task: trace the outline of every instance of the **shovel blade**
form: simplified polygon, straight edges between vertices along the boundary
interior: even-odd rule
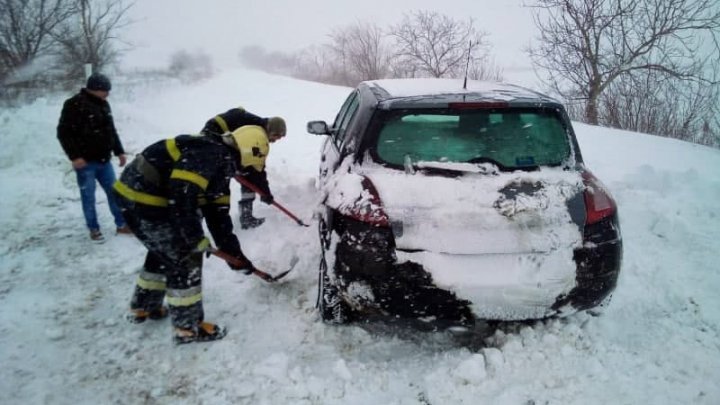
[[[272,278],[272,281],[276,281],[284,277],[290,272],[294,269],[295,265],[299,262],[299,257],[297,256],[293,256],[290,262],[290,266],[288,270],[282,272],[276,275]]]

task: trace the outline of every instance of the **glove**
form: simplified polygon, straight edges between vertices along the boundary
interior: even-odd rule
[[[199,252],[201,253],[210,251],[210,241],[207,237],[203,237],[198,243],[195,248],[195,252]]]
[[[274,198],[271,194],[268,194],[261,196],[260,199],[262,202],[268,205],[269,205],[273,204],[274,200]]]
[[[227,262],[229,267],[233,270],[242,272],[247,275],[251,274],[256,270],[253,264],[243,255],[234,257],[240,262],[238,263],[233,263],[229,261]]]

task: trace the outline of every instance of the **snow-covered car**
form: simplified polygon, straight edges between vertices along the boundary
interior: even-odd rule
[[[548,96],[514,85],[443,79],[394,79],[362,82],[347,98],[331,126],[323,121],[307,122],[308,133],[328,136],[322,147],[318,186],[322,193],[319,227],[323,256],[320,264],[318,305],[323,321],[337,323],[377,316],[466,325],[478,320],[529,320],[567,314],[605,304],[616,285],[622,259],[622,245],[616,203],[601,182],[585,167],[571,123],[562,104]]]

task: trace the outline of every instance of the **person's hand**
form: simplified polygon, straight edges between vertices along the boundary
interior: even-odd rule
[[[119,156],[118,154],[119,163],[119,167],[124,167],[127,161],[126,155],[124,154],[120,154]]]
[[[234,261],[229,260],[227,261],[228,265],[232,270],[237,271],[243,272],[244,274],[248,275],[252,274],[255,270],[254,265],[248,259],[243,256],[236,256]]]
[[[87,167],[87,162],[82,158],[78,158],[71,161],[71,162],[74,169],[77,170],[84,168],[86,165]]]
[[[261,195],[260,199],[262,202],[268,205],[272,205],[274,201],[274,197],[270,194],[267,194],[262,196]]]

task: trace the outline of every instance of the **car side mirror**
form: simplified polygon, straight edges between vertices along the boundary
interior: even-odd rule
[[[325,121],[311,121],[307,123],[307,132],[312,134],[321,135],[330,135],[330,129]]]

